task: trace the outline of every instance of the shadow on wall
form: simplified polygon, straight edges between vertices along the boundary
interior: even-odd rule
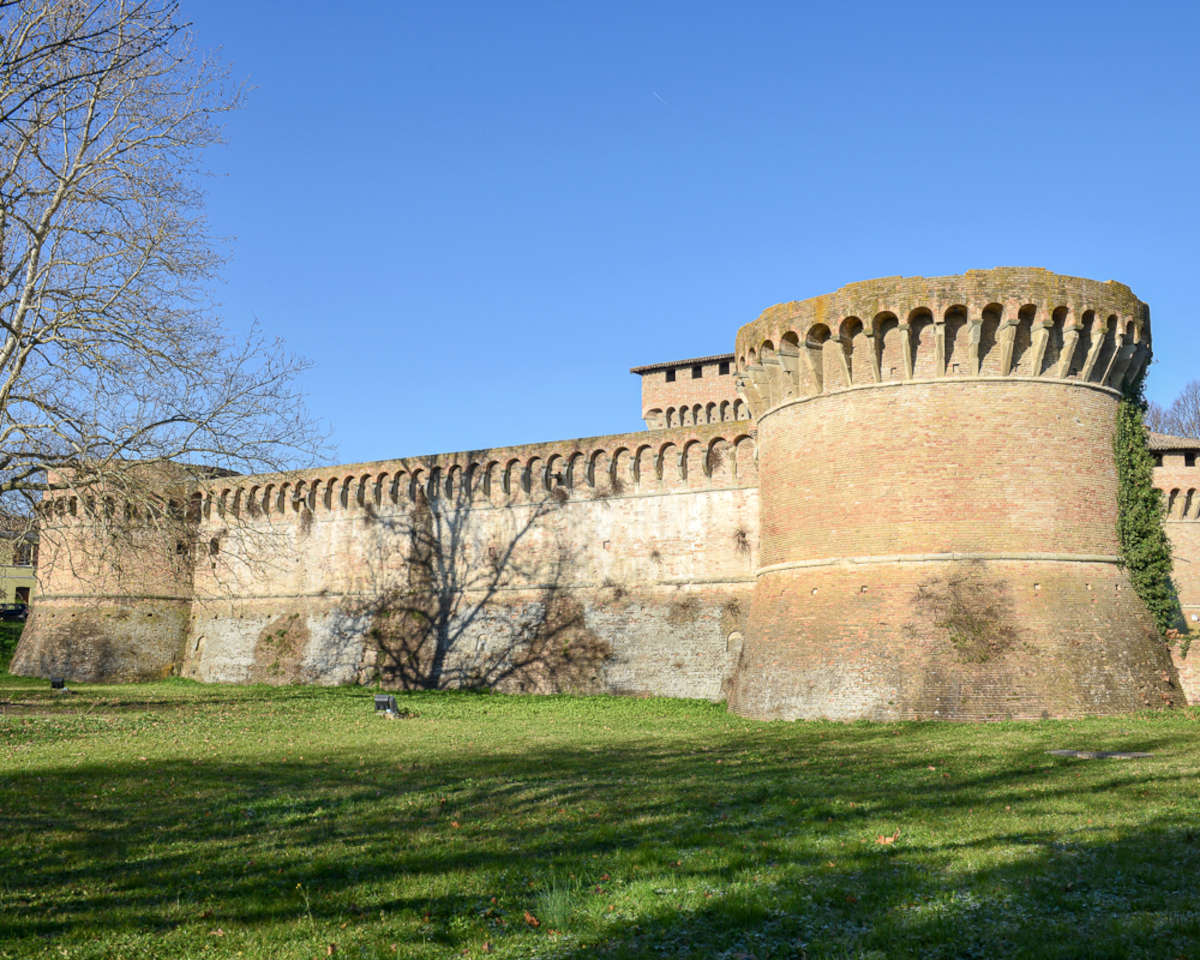
[[[417,488],[408,509],[382,516],[369,502],[362,521],[374,531],[363,590],[336,610],[331,630],[338,639],[365,638],[359,680],[399,689],[491,689],[509,692],[602,692],[602,667],[611,655],[611,647],[586,626],[583,604],[566,586],[569,570],[578,558],[558,533],[554,519],[567,501],[566,491],[556,487],[522,508],[501,511],[479,508],[479,499],[459,470],[444,477],[432,466],[428,482]]]

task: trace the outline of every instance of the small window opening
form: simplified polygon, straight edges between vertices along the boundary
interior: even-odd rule
[[[1195,465],[1196,456],[1195,452],[1189,452],[1184,454],[1185,460],[1185,466],[1190,467],[1194,467]]]
[[[673,369],[668,369],[665,374],[665,379],[667,383],[675,382],[676,377],[675,376],[676,371]]]
[[[691,375],[693,379],[700,379],[702,376],[702,365],[693,365],[691,369]]]
[[[1154,456],[1154,462],[1155,466],[1159,467],[1163,466],[1163,455],[1160,453],[1155,453]]]
[[[728,375],[730,371],[730,366],[729,361],[721,361],[719,364],[719,375]]]

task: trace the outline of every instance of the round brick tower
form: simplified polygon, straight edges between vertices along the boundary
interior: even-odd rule
[[[1172,662],[1119,560],[1114,430],[1121,388],[1139,373],[1150,353],[1149,309],[1122,284],[1061,276],[1037,268],[1002,268],[943,278],[889,278],[853,284],[827,296],[773,307],[739,331],[736,343],[738,385],[757,422],[761,521],[760,564],[729,707],[739,714],[763,718],[1007,718],[1098,714],[1183,704]]]
[[[163,678],[182,661],[193,595],[192,560],[199,505],[194,468],[172,463],[131,464],[122,478],[142,494],[134,504],[116,486],[70,487],[47,494],[39,507],[39,589],[10,666],[12,674],[26,676],[61,676],[77,682],[129,682]],[[151,490],[162,490],[161,509],[153,520],[147,514]]]

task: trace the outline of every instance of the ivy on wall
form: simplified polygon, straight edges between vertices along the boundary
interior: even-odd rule
[[[1118,532],[1123,561],[1129,572],[1133,587],[1150,612],[1161,634],[1166,638],[1173,638],[1185,625],[1176,590],[1171,577],[1173,563],[1170,544],[1163,525],[1164,509],[1162,494],[1153,484],[1154,461],[1148,446],[1144,417],[1146,405],[1143,393],[1143,377],[1139,377],[1136,382],[1128,387],[1118,409],[1114,448],[1118,479]],[[1187,643],[1185,639],[1181,644],[1186,654]]]

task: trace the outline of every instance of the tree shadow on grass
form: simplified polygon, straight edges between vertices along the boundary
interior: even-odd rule
[[[500,947],[518,938],[544,956],[911,957],[1029,956],[1057,957],[1193,956],[1200,945],[1200,841],[1186,806],[1142,815],[1126,830],[1088,824],[1087,807],[1118,796],[1189,796],[1190,777],[1159,762],[1090,765],[1046,757],[1042,744],[1006,753],[1002,764],[888,747],[895,728],[799,729],[791,741],[762,726],[708,745],[640,742],[484,753],[393,763],[326,757],[319,762],[250,764],[205,760],[70,766],[12,773],[0,788],[6,841],[1,846],[0,943],[33,946],[94,935],[178,935],[215,926],[252,930],[282,925],[336,930],[362,920],[359,944],[372,944],[367,919],[381,914],[426,939],[409,954],[437,956],[491,939]],[[1125,748],[1167,754],[1187,746],[1179,731],[1124,740]],[[558,919],[544,918],[547,887],[565,877]]]

